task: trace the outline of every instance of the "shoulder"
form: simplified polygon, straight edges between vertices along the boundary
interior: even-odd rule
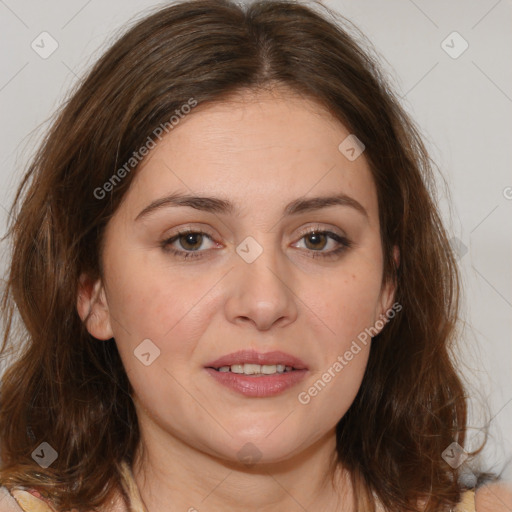
[[[512,509],[512,485],[503,483],[492,483],[481,487],[476,490],[475,501],[476,512],[510,512]]]
[[[0,486],[0,512],[57,512],[57,509],[53,507],[50,500],[42,496],[41,493],[33,489],[28,489],[24,487],[14,487],[10,489],[4,486]],[[66,512],[78,512],[76,508]]]
[[[43,498],[40,493],[34,490],[17,487],[9,489],[3,486],[0,489],[0,512],[17,512],[21,511],[26,512],[55,512],[55,510],[46,499]]]
[[[41,493],[33,489],[29,489],[25,487],[19,487],[7,488],[0,483],[0,512],[58,512],[58,509],[53,505],[51,500],[42,496]],[[128,508],[121,492],[116,491],[115,496],[106,503],[92,510],[98,512],[128,512]],[[73,508],[63,512],[79,512],[78,508]]]

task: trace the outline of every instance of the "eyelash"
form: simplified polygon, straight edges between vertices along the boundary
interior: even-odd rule
[[[315,258],[322,257],[320,258],[330,259],[335,258],[348,249],[352,247],[353,243],[345,237],[327,230],[321,230],[318,228],[314,228],[301,233],[299,240],[301,240],[305,237],[312,234],[321,235],[326,235],[333,240],[339,243],[341,246],[326,253],[321,251],[307,250],[312,253],[311,257]],[[209,239],[213,241],[212,237],[207,233],[203,231],[198,231],[191,229],[186,229],[179,232],[171,238],[164,240],[160,243],[161,247],[164,251],[182,259],[202,257],[201,253],[206,252],[197,250],[195,251],[177,250],[171,247],[172,242],[173,243],[181,237],[192,234],[206,235]]]

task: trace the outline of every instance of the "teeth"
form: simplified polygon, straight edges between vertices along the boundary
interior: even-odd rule
[[[262,369],[261,365],[253,364],[244,364],[243,371],[244,374],[248,375],[252,375],[262,373]]]
[[[290,366],[286,366],[282,364],[272,365],[266,365],[252,364],[246,363],[244,364],[236,364],[229,366],[225,366],[218,368],[218,372],[230,372],[239,374],[252,375],[270,375],[278,373],[290,372],[294,369]]]

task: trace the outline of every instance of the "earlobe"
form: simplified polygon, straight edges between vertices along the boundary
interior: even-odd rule
[[[393,259],[395,264],[395,268],[397,271],[400,265],[400,251],[397,245],[396,244],[393,248]]]
[[[393,306],[396,294],[397,282],[397,278],[398,270],[400,266],[400,251],[397,245],[394,245],[393,248],[394,275],[392,277],[389,284],[390,289],[389,292],[389,297],[386,309],[387,312]]]
[[[396,290],[396,286],[395,281],[390,279],[385,285],[382,290],[380,308],[380,313],[379,317],[387,317],[389,312],[392,308]]]
[[[87,275],[81,275],[79,282],[77,297],[77,310],[79,315],[86,327],[89,333],[94,337],[101,340],[107,340],[113,337],[113,332],[111,327],[109,310],[104,287],[100,278],[93,282]]]
[[[397,275],[398,269],[400,265],[400,250],[396,244],[393,249],[394,274],[389,280],[386,286],[385,294],[386,300],[383,305],[384,307],[383,314],[386,314],[392,308],[396,294],[397,280]]]
[[[394,305],[394,301],[396,293],[396,275],[389,278],[382,288],[380,304],[379,305],[380,309],[378,317],[380,318],[385,317],[389,317],[390,310],[395,309]],[[400,252],[397,246],[393,246],[393,257],[395,270],[397,270],[400,264]]]

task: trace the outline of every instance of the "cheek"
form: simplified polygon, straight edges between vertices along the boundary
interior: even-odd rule
[[[204,326],[208,324],[208,291],[215,283],[214,276],[181,271],[174,268],[157,267],[138,256],[121,258],[121,254],[112,251],[105,263],[105,272],[109,275],[108,292],[109,309],[115,338],[123,352],[132,351],[145,339],[150,339],[158,346],[162,354],[172,352],[172,356],[186,360],[194,348],[195,342],[203,331]]]
[[[341,271],[338,275],[324,282],[322,286],[309,284],[304,287],[304,303],[311,304],[311,309],[319,312],[319,325],[326,336],[337,349],[342,348],[367,328],[373,326],[378,316],[378,312],[381,284],[381,275],[377,265],[372,268],[349,268],[345,271]]]
[[[109,267],[104,270],[109,273],[109,308],[116,344],[125,369],[139,403],[144,405],[145,411],[159,423],[166,423],[166,411],[179,407],[187,396],[182,387],[188,380],[191,367],[194,363],[194,351],[200,338],[209,324],[209,314],[211,306],[207,293],[217,281],[210,276],[201,276],[147,264],[142,258],[120,258],[118,254],[110,253]],[[146,362],[143,356],[149,352]],[[197,410],[195,414],[200,415],[201,411]]]
[[[315,320],[318,326],[317,347],[318,363],[307,383],[298,390],[297,401],[309,411],[308,420],[315,424],[315,418],[321,417],[324,424],[334,426],[350,407],[358,392],[365,372],[371,345],[371,336],[364,330],[374,325],[376,306],[378,302],[380,287],[380,273],[376,270],[366,269],[360,272],[353,268],[353,271],[341,275],[335,280],[330,280],[328,291],[321,292],[318,288],[310,289],[311,297],[318,297],[313,309],[320,311],[321,322]]]
[[[336,328],[339,332],[352,338],[357,336],[360,332],[374,323],[379,300],[380,284],[380,275],[378,275],[378,280],[374,279],[370,273],[362,274],[353,273],[345,279],[337,293],[335,299],[339,305],[339,313],[337,317]]]

